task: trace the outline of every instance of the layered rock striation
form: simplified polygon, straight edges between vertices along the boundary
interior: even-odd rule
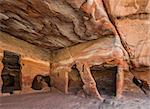
[[[89,95],[94,96],[98,98],[103,99],[100,95],[97,89],[95,81],[90,70],[91,67],[96,65],[101,66],[109,66],[113,67],[117,66],[116,83],[116,96],[121,97],[123,91],[124,81],[124,76],[125,72],[129,72],[133,77],[139,78],[149,82],[150,80],[150,30],[150,18],[149,20],[150,12],[150,4],[149,0],[25,0],[15,0],[17,1],[9,0],[0,0],[0,29],[2,34],[6,33],[11,35],[9,37],[14,37],[34,45],[40,48],[43,53],[46,51],[50,51],[50,71],[54,86],[67,93],[68,93],[68,85],[69,79],[68,74],[71,70],[72,66],[76,66],[83,82],[83,90]],[[147,78],[144,76],[146,71]],[[137,74],[138,71],[141,74]]]

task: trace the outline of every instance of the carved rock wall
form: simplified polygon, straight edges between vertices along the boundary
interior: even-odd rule
[[[50,75],[49,68],[49,64],[44,64],[27,58],[21,58],[20,62],[21,64],[21,84],[22,82],[21,87],[22,88],[20,92],[21,93],[30,93],[37,92],[35,91],[31,88],[32,84],[32,82],[35,76],[38,75]],[[3,69],[3,65],[2,61],[3,57],[4,56],[0,56],[0,76],[1,74]],[[2,86],[3,83],[1,77],[0,79],[0,91]],[[3,52],[5,51],[1,50],[1,54],[3,55]],[[1,96],[1,91],[0,94]]]
[[[23,59],[21,61],[22,67],[22,71],[21,69],[22,73],[22,84],[23,90],[22,88],[22,93],[31,93],[35,91],[31,88],[33,80],[36,75],[50,75],[49,69],[49,65],[47,65],[40,63],[29,60]]]
[[[71,69],[70,68],[76,63],[84,64],[88,67],[81,67],[85,70],[85,74],[90,74],[89,69],[92,65],[109,64],[114,64],[122,67],[127,70],[128,66],[124,63],[119,61],[127,61],[131,71],[137,77],[145,80],[150,83],[150,27],[150,21],[149,17],[150,13],[150,4],[149,0],[29,0],[14,0],[1,0],[0,3],[1,8],[0,9],[0,44],[1,44],[0,48],[12,50],[19,53],[24,57],[23,60],[27,58],[30,60],[34,59],[38,63],[47,64],[50,60],[50,70],[52,73],[52,78],[54,78],[54,85],[63,90],[61,91],[67,92],[68,88],[68,73]],[[26,71],[33,73],[32,68],[37,72],[41,71],[41,69],[44,71],[49,71],[45,66],[39,69],[35,69],[29,66],[34,66],[34,64],[31,65],[28,61],[22,62],[25,63],[25,71],[31,69],[31,71]],[[126,73],[125,79],[127,83],[131,83],[131,79],[133,75]],[[136,91],[136,87],[128,86],[126,83],[125,90],[135,89],[133,90]],[[19,41],[14,39],[15,37],[24,41]],[[28,73],[27,74],[27,79],[30,74],[32,79],[32,74]],[[51,58],[49,61],[49,56]],[[29,43],[25,43],[25,41]],[[32,46],[29,44],[33,44]]]
[[[114,24],[121,38],[126,42],[129,49],[127,50],[129,54],[130,57],[129,57],[132,63],[132,72],[137,78],[142,79],[150,83],[150,41],[149,43],[150,37],[150,1],[148,0],[107,0],[105,1],[105,5],[106,7],[108,12],[113,24]],[[132,84],[132,81],[133,75],[129,73],[126,73],[125,76],[125,90],[127,90],[132,92],[136,92],[137,93],[142,91],[140,90],[134,85],[136,84]]]
[[[149,50],[150,52],[149,33],[149,29],[150,25],[149,20],[149,1],[147,0],[141,1],[135,0],[134,2],[132,1],[121,0],[117,1],[113,0],[108,1],[108,0],[104,1],[98,0],[97,1],[89,2],[84,6],[83,4],[83,10],[86,9],[88,14],[91,12],[95,19],[96,15],[103,16],[103,13],[99,13],[97,14],[93,13],[92,9],[90,11],[89,7],[90,7],[90,3],[92,4],[93,2],[101,4],[102,5],[95,5],[98,7],[100,6],[100,9],[104,11],[108,14],[108,18],[106,14],[105,16],[105,20],[106,18],[110,28],[115,35],[118,34],[121,40],[121,43],[117,43],[121,48],[121,44],[125,49],[129,55],[129,59],[130,63],[129,62],[130,69],[132,72],[132,74],[128,74],[128,72],[125,76],[126,80],[125,80],[125,90],[130,90],[131,88],[133,92],[138,92],[139,90],[137,91],[138,88],[131,82],[134,74],[137,78],[142,79],[150,83],[149,79],[150,77],[150,57]],[[58,64],[64,66],[64,67],[70,63],[74,63],[77,61],[82,61],[82,59],[86,57],[86,60],[83,61],[83,63],[86,62],[90,65],[97,64],[95,63],[99,64],[101,63],[96,62],[96,60],[102,63],[108,61],[112,59],[107,54],[111,51],[109,48],[105,49],[105,45],[109,45],[113,48],[113,47],[117,41],[117,37],[114,37],[114,42],[111,46],[110,42],[106,41],[108,42],[103,41],[103,37],[97,40],[102,40],[96,44],[96,40],[93,44],[91,40],[87,43],[79,44],[77,46],[69,47],[69,48],[56,51],[56,53],[54,50],[53,62]],[[104,54],[103,53],[106,55],[102,55],[103,59],[104,60],[99,59],[101,58],[100,54]],[[59,69],[60,68],[56,65],[57,66],[53,68]],[[97,8],[91,6],[91,8],[97,9]],[[126,83],[130,83],[132,85],[131,86],[127,84]],[[96,53],[96,49],[100,51]],[[103,50],[101,52],[101,48],[102,46]],[[96,18],[95,21],[99,21]],[[143,76],[147,74],[147,77]],[[117,51],[117,46],[116,48],[114,47]],[[141,69],[140,71],[136,69]],[[124,55],[126,57],[125,52]],[[107,37],[109,36],[104,36]],[[88,45],[90,46],[85,46]],[[109,57],[107,61],[107,59]]]
[[[40,74],[43,75],[47,75],[51,74],[49,73],[50,65],[49,67],[50,55],[49,57],[50,53],[48,51],[35,46],[23,41],[19,39],[14,38],[9,35],[2,32],[0,34],[0,45],[1,43],[0,50],[0,74],[1,76],[1,74],[3,67],[2,59],[3,59],[4,50],[7,50],[21,55],[20,63],[22,68],[21,67],[22,79],[22,88],[21,93],[31,93],[35,91],[31,89],[32,83],[33,80],[35,76]],[[2,84],[3,84],[0,76],[0,90],[1,90]]]
[[[103,36],[113,34],[114,31],[112,25],[108,16],[114,21],[113,26],[116,26],[122,38],[127,41],[128,46],[130,46],[132,53],[137,61],[138,62],[134,64],[138,64],[142,63],[146,65],[150,63],[148,62],[142,61],[143,57],[147,59],[144,60],[149,60],[148,55],[149,57],[149,30],[149,17],[150,5],[149,0],[118,0],[89,0],[86,2],[83,0],[62,0],[58,1],[48,0],[43,1],[41,0],[23,1],[23,0],[12,1],[6,0],[2,0],[0,3],[1,7],[0,12],[1,12],[0,16],[0,20],[1,26],[0,30],[12,35],[13,36],[44,48],[47,48],[51,50],[69,46],[83,42],[103,37]],[[141,54],[139,54],[141,49],[143,50]],[[144,55],[145,51],[147,56]]]

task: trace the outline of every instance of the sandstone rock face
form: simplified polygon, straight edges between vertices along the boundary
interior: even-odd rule
[[[1,31],[11,34],[11,35],[20,39],[39,46],[42,47],[47,48],[51,50],[69,46],[82,42],[88,41],[89,40],[96,39],[108,34],[112,34],[112,30],[107,27],[108,19],[106,18],[107,16],[106,12],[103,10],[103,6],[101,1],[97,1],[97,2],[92,1],[93,3],[86,6],[85,0],[61,0],[57,1],[51,0],[33,0],[29,1],[19,0],[15,1],[3,0],[0,3],[1,8],[0,9],[0,13]],[[97,14],[99,13],[103,14],[100,16]],[[93,10],[90,9],[93,8]],[[94,17],[89,17],[92,16]]]
[[[31,89],[32,83],[33,80],[36,75],[41,74],[45,75],[49,75],[49,64],[50,58],[49,54],[50,54],[48,50],[42,49],[40,48],[23,41],[15,38],[11,36],[8,34],[1,32],[0,35],[0,69],[0,73],[1,75],[4,66],[2,62],[2,61],[4,57],[4,52],[5,50],[13,52],[21,55],[20,63],[22,68],[21,71],[21,78],[22,86],[21,93],[30,93],[34,91],[34,90]],[[3,82],[0,75],[0,90],[1,90]],[[0,93],[1,95],[1,91]]]
[[[32,60],[23,59],[21,60],[22,68],[22,84],[23,90],[22,88],[22,93],[31,93],[35,91],[31,88],[32,84],[33,81],[35,76],[40,75],[47,75],[51,74],[49,72],[49,65],[47,65],[40,63],[32,61]]]
[[[113,20],[115,25],[119,32],[121,37],[127,42],[127,44],[131,51],[130,51],[132,55],[130,58],[132,58],[134,64],[138,67],[141,65],[148,66],[150,66],[150,52],[149,54],[150,46],[150,41],[149,43],[150,37],[150,4],[149,0],[127,0],[111,0],[105,2],[106,5],[109,13]]]
[[[45,75],[49,75],[49,64],[46,63],[48,62],[42,61],[38,61],[23,55],[23,58],[22,56],[20,60],[21,68],[21,82],[20,80],[21,84],[21,90],[20,90],[21,92],[19,93],[32,93],[35,91],[30,87],[32,86],[32,82],[35,76],[40,74]],[[3,65],[2,61],[4,58],[4,50],[2,50],[4,49],[0,50],[1,54],[0,59],[1,60],[0,63],[0,75],[1,73],[0,82],[0,90],[1,90],[3,83],[1,76],[2,78],[2,71],[4,67],[4,63]],[[2,94],[0,91],[0,95]],[[8,71],[7,73],[9,73]],[[14,93],[16,93],[15,91]]]
[[[150,78],[150,68],[149,70],[150,62],[150,52],[149,54],[150,48],[150,41],[149,43],[150,37],[150,1],[148,0],[124,0],[112,0],[108,1],[105,1],[105,4],[107,8],[109,14],[118,32],[124,41],[126,41],[126,43],[129,49],[125,49],[128,51],[130,60],[132,65],[132,73],[138,77],[149,82]],[[128,75],[130,74],[126,74],[126,77],[128,78],[132,78]],[[133,85],[131,89],[132,89],[136,92],[138,90],[134,90]],[[144,77],[144,75],[147,75],[147,77]],[[125,80],[130,80],[128,79]]]
[[[36,54],[35,56],[47,62],[47,60],[50,61],[50,71],[54,86],[67,93],[68,93],[69,72],[71,72],[71,67],[75,65],[78,70],[80,75],[83,82],[83,90],[89,95],[91,95],[100,99],[104,99],[100,95],[97,89],[95,80],[90,69],[94,65],[103,66],[117,67],[116,82],[116,94],[118,97],[122,94],[124,81],[124,74],[127,70],[130,74],[125,75],[125,83],[132,83],[129,80],[135,76],[140,79],[142,79],[150,83],[150,17],[150,0],[29,0],[18,0],[14,1],[10,0],[0,0],[0,29],[2,34],[0,35],[1,42],[7,42],[4,37],[4,33],[10,34],[8,38],[14,37],[34,45],[36,47],[31,50],[31,54],[29,54],[30,58],[34,54],[33,50],[34,50]],[[27,54],[26,50],[31,48],[26,47],[28,48],[24,50],[18,50],[25,53],[22,54]],[[12,48],[5,45],[4,48]],[[38,52],[36,49],[41,50]],[[8,45],[11,43],[7,43]]]
[[[23,57],[22,58],[30,59],[29,60],[39,61],[39,62],[47,64],[46,62],[50,63],[49,62],[50,58],[49,54],[51,53],[47,50],[45,49],[43,49],[33,45],[26,42],[13,37],[8,34],[4,33],[5,32],[0,32],[0,52],[2,53],[1,56],[3,56],[3,51],[6,50],[14,52],[19,54]]]
[[[126,58],[129,62],[130,69],[131,75],[126,75],[126,78],[130,79],[132,85],[132,79],[133,75],[135,75],[139,78],[141,78],[147,81],[149,81],[150,77],[149,68],[150,57],[149,50],[150,50],[149,35],[149,2],[147,1],[142,1],[142,3],[139,1],[134,1],[136,2],[130,1],[112,1],[114,0],[106,1],[95,0],[93,3],[101,3],[104,5],[99,7],[109,15],[106,18],[108,22],[107,22],[115,37],[111,39],[110,35],[105,36],[105,37],[110,38],[111,41],[107,40],[105,42],[105,38],[101,38],[92,43],[92,41],[89,41],[89,43],[79,44],[76,46],[70,47],[66,49],[60,50],[52,53],[54,53],[53,60],[54,70],[53,72],[59,72],[62,66],[66,67],[67,65],[72,66],[72,64],[75,64],[82,63],[83,66],[90,67],[94,65],[99,65],[105,63],[110,64],[110,61],[116,61],[112,63],[118,66],[122,65],[123,69],[128,66],[123,65],[121,63],[115,62],[121,59],[126,60]],[[85,73],[85,74],[80,73],[82,79],[83,79],[84,84],[89,83],[90,84],[90,79],[89,77],[89,81],[84,80],[87,76],[89,74]],[[119,91],[118,93],[120,93],[122,82],[120,81],[117,86]],[[135,4],[137,9],[133,10],[129,8],[134,8],[126,5],[131,5]],[[138,75],[142,73],[142,72],[146,72],[148,73],[142,75],[147,75],[147,78]],[[83,9],[84,7],[88,10],[88,1],[85,6],[83,4]],[[101,13],[95,14],[94,12],[95,15],[103,16],[103,14]],[[123,74],[121,74],[117,76],[123,78]],[[88,86],[87,85],[86,90],[90,89],[90,85]],[[127,58],[126,51],[127,53],[129,57],[130,58]],[[119,36],[120,40],[119,41],[117,36]],[[122,50],[122,45],[125,48],[123,49]],[[143,69],[142,66],[146,66]],[[128,83],[128,80],[124,82]],[[141,69],[140,71],[136,69]],[[94,85],[96,83],[93,83],[93,87]],[[91,11],[86,11],[88,13],[89,12]],[[126,52],[124,52],[124,49],[125,49]],[[133,90],[135,89],[132,86]],[[58,63],[55,65],[54,63]],[[114,42],[110,42],[113,41],[114,39]],[[112,53],[109,52],[112,51]],[[84,69],[84,67],[81,68]],[[58,66],[60,65],[61,67]]]

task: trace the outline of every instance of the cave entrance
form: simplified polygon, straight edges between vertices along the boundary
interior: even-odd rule
[[[2,78],[3,83],[2,88],[2,93],[8,93],[12,94],[13,92],[13,91],[17,90],[21,90],[21,72],[20,57],[22,57],[18,54],[8,51],[4,51],[4,56],[2,62],[4,67],[3,68],[1,76]]]
[[[116,94],[116,79],[117,69],[116,65],[115,67],[110,66],[112,67],[108,66],[110,67],[106,66],[108,67],[100,66],[92,66],[90,69],[94,79],[95,79],[97,86],[97,88],[100,94],[106,96],[115,96]]]
[[[68,86],[68,91],[73,94],[77,94],[79,91],[83,91],[83,87],[82,89],[83,85],[83,83],[78,70],[76,67],[76,65],[73,65],[72,68],[71,72],[69,72],[68,77],[69,77],[68,81],[69,79]]]

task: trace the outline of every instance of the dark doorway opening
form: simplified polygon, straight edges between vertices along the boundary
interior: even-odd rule
[[[93,66],[89,69],[91,69],[91,72],[96,82],[98,90],[101,95],[111,96],[115,96],[116,94],[116,79],[117,69],[116,65],[115,67],[110,66],[112,67],[108,66],[110,67],[106,66],[108,67],[100,66]]]
[[[4,51],[4,56],[2,62],[4,67],[3,68],[1,76],[2,78],[3,83],[2,88],[2,93],[8,93],[12,94],[13,92],[13,91],[17,90],[21,90],[21,75],[22,77],[21,72],[20,57],[21,57],[20,55],[9,51]]]
[[[78,94],[78,92],[83,91],[82,86],[83,88],[83,83],[78,70],[76,67],[76,65],[73,65],[72,68],[71,72],[69,72],[69,80],[68,87],[68,91],[73,94]]]
[[[41,90],[45,87],[47,87],[51,88],[51,80],[50,76],[46,75],[45,76],[43,75],[36,75],[33,80],[32,83],[32,84],[31,88],[35,90]]]

